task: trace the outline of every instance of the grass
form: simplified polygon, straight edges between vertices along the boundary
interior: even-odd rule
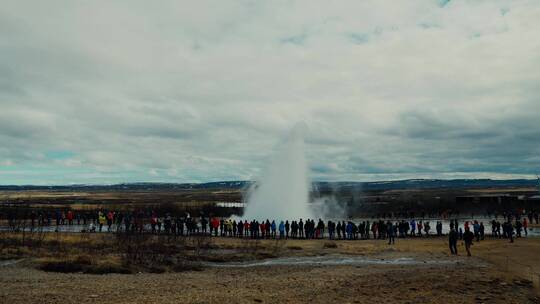
[[[203,266],[200,262],[215,257],[220,262],[228,262],[230,257],[226,257],[221,260],[214,254],[203,253],[199,247],[220,249],[218,247],[214,247],[211,240],[202,240],[198,237],[190,238],[165,238],[149,235],[124,236],[118,237],[113,234],[78,234],[46,233],[39,236],[39,243],[34,240],[38,238],[37,234],[26,234],[23,240],[21,233],[1,233],[0,238],[0,260],[24,258],[29,258],[37,269],[49,272],[99,274],[107,274],[112,273],[127,274],[140,272],[157,273],[195,271],[202,270]]]
[[[38,269],[49,272],[72,273],[101,274],[117,273],[122,274],[129,274],[134,272],[133,269],[128,266],[119,259],[118,258],[110,257],[98,261],[87,255],[80,255],[68,258],[54,257],[39,258],[35,260],[36,266]]]
[[[169,238],[161,236],[145,235],[118,236],[114,234],[86,234],[46,233],[39,236],[40,242],[34,242],[32,238],[37,236],[27,234],[23,240],[20,233],[5,233],[0,240],[0,258],[17,258],[26,257],[35,262],[36,268],[50,272],[79,273],[96,274],[119,273],[123,274],[143,272],[153,273],[199,271],[203,269],[203,262],[222,263],[274,258],[279,256],[287,250],[304,250],[304,248],[294,243],[271,240],[257,241],[249,240],[206,238],[197,237]]]

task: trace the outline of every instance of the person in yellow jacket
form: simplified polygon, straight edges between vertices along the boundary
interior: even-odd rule
[[[226,230],[229,236],[232,236],[232,222],[229,218],[226,222]]]
[[[106,222],[106,216],[101,212],[100,211],[98,216],[99,228],[99,232],[102,232],[102,228],[103,226]]]

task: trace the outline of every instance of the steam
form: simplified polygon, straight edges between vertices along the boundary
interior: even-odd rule
[[[311,201],[311,208],[314,214],[317,218],[328,219],[343,219],[348,217],[348,207],[346,202],[342,200],[341,201],[336,198],[336,193],[339,197],[341,191],[340,187],[334,184],[326,185],[323,186],[324,190],[321,190],[315,182],[312,186]]]
[[[306,124],[300,123],[294,127],[284,142],[277,148],[275,156],[271,161],[263,177],[250,188],[247,194],[247,206],[244,213],[243,218],[250,220],[253,219],[260,220],[271,219],[280,220],[306,218],[312,218],[312,213],[308,205],[309,199],[309,191],[308,170],[304,153],[304,133],[306,128]]]
[[[319,198],[313,199],[311,205],[311,209],[313,210],[313,214],[318,218],[327,219],[344,219],[348,217],[348,214],[346,206],[338,201],[334,196],[327,196]]]

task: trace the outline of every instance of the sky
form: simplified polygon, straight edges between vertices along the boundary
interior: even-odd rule
[[[367,181],[418,178],[534,178],[540,167],[540,1],[459,0],[385,1],[108,1],[39,1],[3,0],[0,9],[0,184],[105,184],[127,182],[196,182],[258,179],[279,143],[297,123],[305,124],[306,155],[312,180],[339,181]]]

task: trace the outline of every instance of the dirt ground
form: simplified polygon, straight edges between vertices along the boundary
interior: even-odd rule
[[[45,272],[35,269],[25,262],[0,266],[0,303],[341,303],[540,303],[538,284],[540,276],[540,238],[518,239],[513,245],[503,240],[487,240],[473,245],[473,257],[465,257],[463,245],[459,244],[460,257],[449,256],[445,238],[416,239],[397,240],[396,245],[390,246],[384,241],[369,240],[361,241],[290,240],[286,241],[262,241],[259,245],[265,247],[279,246],[280,256],[312,257],[317,256],[360,256],[382,261],[400,258],[411,258],[419,263],[412,264],[320,265],[283,265],[244,267],[219,267],[209,266],[200,271],[155,274],[147,273],[94,275],[78,273],[69,274]],[[215,247],[225,251],[244,246],[243,242],[235,239],[218,238],[213,240]]]

